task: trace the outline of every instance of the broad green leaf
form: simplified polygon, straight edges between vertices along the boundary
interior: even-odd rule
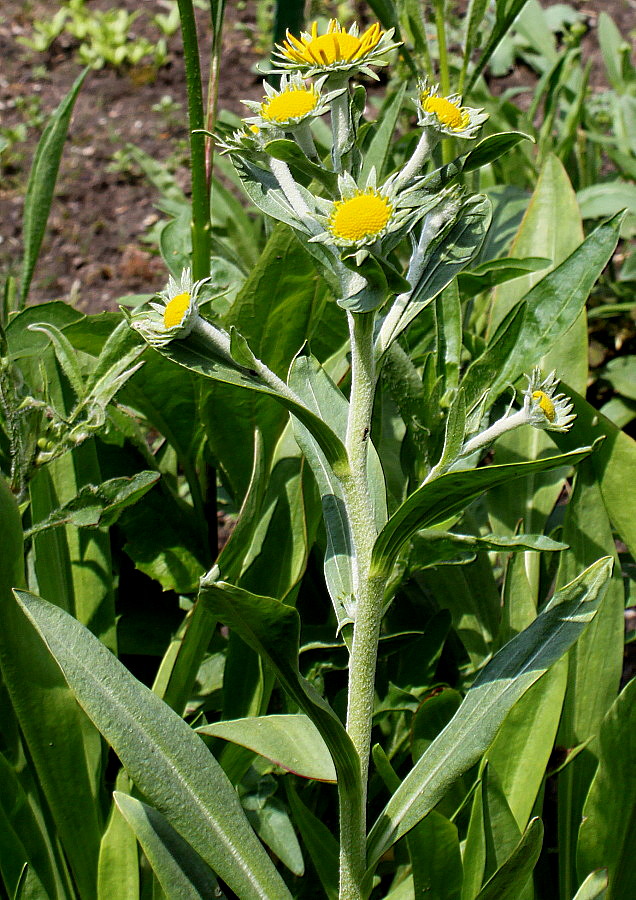
[[[533,818],[515,848],[508,858],[483,887],[474,900],[515,900],[523,896],[523,889],[530,878],[540,854],[543,840],[543,826],[540,819]]]
[[[25,889],[23,895],[41,898],[66,898],[66,891],[58,869],[59,862],[55,857],[55,853],[42,821],[40,810],[33,808],[15,770],[0,753],[0,781],[2,788],[0,795],[0,875],[9,894],[16,892],[22,879],[22,866],[28,864],[33,890],[31,895]]]
[[[12,598],[1,563],[0,573],[3,577],[0,594],[3,627],[0,631],[0,663],[3,678],[24,738],[38,783],[46,799],[56,831],[63,846],[79,890],[89,900],[95,897],[98,856],[102,825],[96,764],[102,754],[99,736],[88,719],[78,707],[57,666],[39,640]],[[2,508],[2,529],[10,547],[13,532],[7,509]],[[13,576],[18,584],[23,580],[16,566]],[[22,549],[18,544],[17,560],[22,563]]]
[[[406,837],[406,842],[410,859],[413,879],[413,897],[426,897],[432,900],[459,900],[462,878],[462,860],[457,830],[456,826],[437,811],[431,811],[425,819],[412,829]],[[380,745],[375,745],[372,750],[373,761],[376,770],[391,795],[400,786],[400,780]]]
[[[556,594],[548,606],[526,630],[514,638],[494,656],[477,678],[457,713],[447,727],[429,747],[392,797],[370,832],[368,846],[369,862],[372,868],[385,851],[428,813],[444,795],[453,781],[475,764],[490,744],[510,709],[532,684],[567,651],[592,619],[603,596],[611,570],[611,560],[603,559],[585,571],[569,585]]]
[[[591,873],[581,885],[573,900],[605,900],[608,883],[607,870],[599,870]]]
[[[345,799],[345,814],[351,817],[350,822],[359,821],[361,795],[359,762],[350,739],[340,721],[329,705],[298,672],[298,648],[300,620],[296,610],[268,597],[259,596],[226,583],[203,579],[201,585],[201,597],[208,610],[221,622],[237,632],[244,641],[272,666],[283,687],[318,729],[329,749],[337,772],[339,789]]]
[[[52,325],[48,326],[38,322],[29,326],[29,330],[43,332],[51,342],[57,360],[78,400],[83,398],[85,391],[81,370],[73,346],[63,332]]]
[[[566,688],[567,668],[565,661],[560,661],[535,684],[518,701],[507,716],[486,755],[496,771],[512,814],[521,832],[526,827],[545,776],[545,772],[553,749]],[[598,616],[591,627],[599,620]]]
[[[299,831],[306,849],[310,856],[328,900],[338,900],[338,879],[339,849],[338,842],[331,831],[324,822],[313,814],[299,797],[294,787],[289,784],[289,779],[285,779],[285,785],[289,804],[295,824]]]
[[[619,215],[597,227],[574,252],[555,269],[544,277],[525,295],[526,311],[523,324],[518,337],[515,352],[510,355],[491,388],[492,399],[536,364],[576,322],[595,283],[615,250],[619,235],[621,219]]]
[[[636,758],[636,679],[632,679],[623,690],[610,709],[601,727],[599,738],[599,766],[594,777],[583,811],[583,820],[580,828],[577,852],[577,866],[579,877],[583,878],[592,870],[606,868],[608,875],[607,900],[623,900],[636,894],[636,870],[633,864],[636,847],[636,780],[633,775]]]
[[[70,90],[55,111],[46,126],[39,141],[29,176],[24,202],[23,221],[23,243],[24,247],[20,291],[20,302],[22,306],[26,299],[44,235],[54,192],[63,147],[76,98],[89,69],[84,70],[75,81]]]
[[[305,715],[274,715],[270,715],[230,721],[224,721],[199,727],[197,731],[245,746],[268,759],[276,765],[299,776],[320,781],[336,782],[336,774],[331,756],[320,734],[311,720]]]
[[[636,504],[636,479],[624,475],[636,471],[636,442],[612,423],[567,384],[562,384],[561,388],[574,402],[577,417],[566,434],[556,436],[555,440],[560,450],[571,449],[585,434],[585,441],[596,440],[601,436],[605,437],[592,456],[592,464],[599,485],[604,506],[610,521],[632,554],[636,557],[636,518],[633,514]]]
[[[33,324],[44,323],[55,326],[61,330],[86,318],[83,314],[61,301],[50,301],[34,306],[25,308],[12,317],[6,328],[6,333],[9,355],[12,360],[24,359],[42,354],[49,344],[49,338],[43,332],[30,330],[29,326]]]
[[[481,768],[479,784],[473,798],[472,809],[463,853],[464,867],[464,878],[462,886],[462,900],[471,900],[478,895],[482,887],[505,862],[514,850],[521,837],[521,832],[510,808],[496,770],[488,759]],[[532,895],[520,884],[514,900],[528,900]]]
[[[118,806],[113,801],[100,846],[98,870],[97,900],[111,900],[115,897],[124,897],[130,900],[138,900],[140,892],[140,879],[138,849],[136,837],[119,810]],[[130,791],[131,784],[124,770],[120,770],[116,779],[115,786],[117,791]]]
[[[389,574],[400,549],[408,539],[420,529],[430,527],[443,522],[467,506],[481,494],[497,485],[533,472],[542,471],[561,466],[571,466],[590,454],[591,448],[587,447],[566,454],[525,463],[491,466],[465,471],[449,472],[417,489],[391,517],[377,538],[373,551],[372,570],[374,575]]]
[[[457,280],[453,280],[447,287],[435,300],[436,343],[437,369],[443,380],[444,387],[446,392],[451,392],[457,389],[459,382],[459,375],[462,346],[462,313]]]
[[[618,692],[623,665],[624,637],[624,588],[620,570],[617,564],[598,614],[593,623],[569,653],[567,690],[557,740],[559,746],[572,748],[583,743],[589,744],[558,776],[558,816],[561,884],[565,896],[572,896],[577,883],[575,865],[576,841],[584,804],[597,763],[598,746],[597,737],[602,721]],[[583,462],[577,472],[571,497],[566,510],[562,534],[571,547],[561,555],[557,579],[557,587],[569,580],[575,572],[603,553],[617,560],[614,538],[604,505],[594,463],[589,459]]]
[[[246,820],[235,792],[216,761],[199,738],[184,721],[128,672],[107,649],[82,626],[62,611],[29,593],[20,591],[15,594],[31,625],[33,639],[43,642],[64,675],[78,701],[104,734],[135,784],[192,847],[235,892],[245,899],[272,896],[289,897],[288,892]],[[236,852],[236,845],[242,849],[239,857]]]
[[[275,797],[268,797],[264,802],[258,797],[242,796],[242,802],[248,818],[260,839],[285,866],[295,875],[302,876],[305,870],[302,852],[287,810],[283,804]]]
[[[520,258],[510,257],[501,259],[487,260],[469,271],[460,273],[458,277],[458,282],[461,293],[467,297],[472,297],[479,293],[486,291],[503,283],[546,268],[550,261],[542,257],[532,257]]]
[[[215,380],[253,390],[266,395],[273,396],[307,428],[320,446],[331,466],[339,472],[347,471],[348,464],[344,446],[325,422],[300,403],[276,391],[267,385],[257,376],[221,361],[204,346],[193,340],[189,342],[176,340],[159,352],[166,357],[195,373]]]
[[[462,172],[471,172],[490,164],[522,141],[531,139],[528,135],[520,132],[513,131],[489,135],[480,140],[475,147],[468,152],[435,170],[425,177],[424,185],[427,191],[437,192],[460,176]]]
[[[125,477],[109,479],[98,485],[87,484],[82,487],[76,497],[50,513],[45,520],[37,523],[28,530],[27,537],[63,525],[71,525],[78,528],[103,526],[108,528],[115,523],[125,508],[132,505],[153,487],[160,478],[160,473],[151,471],[142,471],[129,478]]]
[[[177,897],[181,900],[211,900],[222,897],[214,874],[201,858],[171,825],[164,816],[155,809],[129,795],[116,791],[113,796],[118,809],[136,836],[152,868],[168,897]]]

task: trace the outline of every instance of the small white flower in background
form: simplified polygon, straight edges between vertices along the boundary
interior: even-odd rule
[[[277,128],[284,130],[290,130],[312,118],[320,117],[329,111],[329,103],[337,96],[343,93],[343,89],[322,94],[322,88],[327,77],[324,76],[311,85],[307,85],[299,72],[291,75],[283,74],[278,91],[266,82],[264,84],[266,95],[261,102],[249,101],[241,102],[257,115],[244,120],[247,124],[266,129]]]
[[[382,66],[388,63],[383,57],[390,51],[400,46],[400,42],[392,41],[394,29],[384,32],[378,23],[373,24],[361,36],[356,22],[347,31],[337,20],[333,19],[329,22],[327,34],[318,35],[318,24],[315,20],[311,26],[311,32],[303,32],[298,39],[287,31],[287,38],[282,45],[278,45],[274,54],[277,64],[286,69],[301,71],[307,77],[328,73],[360,71],[377,80],[375,73],[367,66],[371,65]]]
[[[488,118],[488,114],[479,109],[461,106],[461,95],[455,94],[444,97],[439,95],[439,85],[429,86],[428,81],[425,79],[418,82],[418,94],[417,98],[418,114],[418,124],[423,127],[429,127],[443,135],[471,139],[475,137],[480,127]]]
[[[559,382],[554,371],[542,380],[540,368],[535,368],[530,376],[526,376],[528,380],[528,386],[524,394],[524,410],[529,418],[529,424],[542,429],[561,432],[567,431],[576,417],[572,412],[573,404],[569,397],[562,393],[555,394]]]
[[[197,299],[200,289],[210,278],[205,278],[196,282],[192,281],[191,270],[188,268],[183,270],[178,280],[170,276],[166,289],[157,293],[162,303],[149,303],[150,310],[146,310],[144,315],[137,318],[133,315],[131,324],[152,347],[164,347],[173,340],[186,338],[191,334],[199,318]]]

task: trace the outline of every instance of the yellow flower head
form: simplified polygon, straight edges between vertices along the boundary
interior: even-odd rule
[[[333,211],[329,221],[329,229],[336,239],[358,243],[369,238],[374,239],[384,230],[391,217],[393,210],[393,206],[387,198],[373,188],[368,188],[364,191],[360,190],[352,197],[335,202]]]
[[[165,328],[168,329],[181,325],[184,317],[189,309],[191,301],[191,297],[190,293],[186,291],[178,294],[169,301],[163,311],[163,319]]]
[[[536,390],[532,392],[532,398],[536,401],[550,423],[554,422],[556,416],[556,412],[554,404],[548,394],[540,390]]]
[[[166,290],[159,292],[158,298],[162,302],[149,304],[132,317],[131,324],[153,347],[166,347],[173,339],[182,339],[189,336],[197,324],[199,317],[197,298],[200,288],[210,279],[206,278],[193,283],[190,269],[184,269],[178,280],[170,276]]]
[[[526,376],[528,380],[528,386],[524,394],[524,411],[527,417],[526,421],[535,427],[547,430],[563,432],[567,431],[576,416],[572,413],[573,405],[570,399],[562,393],[557,394],[558,380],[553,372],[542,380],[541,369],[535,368],[530,376]]]
[[[318,242],[341,248],[351,248],[360,251],[377,243],[377,248],[389,241],[394,246],[434,204],[435,198],[429,203],[412,203],[411,196],[414,186],[401,191],[396,186],[396,180],[394,176],[386,180],[381,186],[376,185],[376,168],[372,168],[365,184],[360,185],[346,172],[337,178],[340,198],[334,201],[317,196],[313,198],[317,211],[314,216],[325,230],[310,238],[310,242]]]
[[[462,106],[460,96],[456,94],[446,97],[440,96],[438,86],[429,87],[426,79],[419,83],[419,91],[417,99],[418,111],[418,123],[422,126],[431,128],[439,134],[465,138],[474,138],[479,128],[488,117],[482,110]]]
[[[329,109],[329,104],[332,99],[342,93],[344,89],[323,94],[322,90],[326,77],[320,78],[313,84],[307,85],[300,73],[282,74],[279,88],[277,90],[265,81],[264,87],[266,95],[260,103],[253,101],[241,101],[257,115],[245,120],[253,130],[277,128],[290,131],[311,119],[325,114]]]
[[[332,19],[325,34],[318,35],[318,23],[313,21],[310,33],[303,33],[297,38],[287,31],[287,38],[282,45],[277,46],[276,54],[282,67],[301,70],[310,75],[326,72],[359,69],[374,77],[373,73],[366,68],[369,64],[378,65],[386,65],[382,56],[399,45],[391,41],[393,29],[385,33],[377,22],[360,35],[357,24],[352,25],[347,32],[337,20]]]

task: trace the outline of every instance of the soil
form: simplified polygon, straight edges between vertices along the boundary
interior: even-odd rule
[[[113,156],[131,142],[156,159],[169,163],[183,189],[188,191],[186,107],[183,56],[178,33],[168,40],[168,62],[156,71],[142,66],[121,73],[108,68],[91,72],[78,98],[63,158],[46,237],[31,289],[30,302],[58,299],[70,300],[84,312],[116,308],[118,299],[126,294],[153,292],[164,284],[166,268],[144,237],[158,216],[153,205],[159,197],[132,165],[113,166]],[[4,0],[0,16],[0,128],[9,128],[25,121],[28,136],[4,153],[0,171],[0,273],[18,274],[21,255],[21,221],[24,190],[32,157],[44,121],[68,91],[80,70],[76,57],[77,41],[64,34],[43,54],[22,47],[18,38],[31,36],[33,20],[50,18],[52,4],[37,0]],[[258,99],[262,96],[261,79],[253,68],[266,54],[256,22],[257,2],[227,2],[218,108],[245,115],[240,99]],[[590,30],[585,39],[585,51],[593,60],[593,83],[598,85],[602,76],[596,38],[597,11],[590,2],[570,3],[586,14]],[[607,0],[602,4],[626,36],[634,23],[634,0]],[[144,11],[133,27],[135,35],[157,40],[158,33],[149,15],[164,10],[159,0],[140,4]],[[132,12],[140,7],[139,0],[91,0],[90,8],[104,10],[114,5]],[[520,67],[492,88],[526,84],[536,76]],[[210,42],[205,11],[197,10],[203,60],[209,56]]]

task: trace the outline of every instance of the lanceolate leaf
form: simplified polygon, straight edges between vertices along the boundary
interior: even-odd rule
[[[127,794],[114,792],[114,800],[126,821],[135,834],[158,879],[162,886],[167,897],[177,897],[181,900],[212,900],[223,897],[213,873],[200,857],[172,827],[163,815],[153,808]]]
[[[75,101],[88,71],[86,68],[80,75],[49,121],[40,139],[30,173],[25,197],[23,219],[24,250],[20,296],[21,305],[26,299],[44,235],[53,196],[62,151]]]
[[[543,837],[543,826],[540,819],[533,818],[512,853],[477,895],[476,900],[518,900],[533,871],[540,854]]]
[[[260,380],[258,376],[238,367],[232,367],[212,354],[202,346],[195,346],[194,341],[188,342],[175,340],[160,351],[166,357],[198,374],[223,382],[239,386],[273,396],[289,410],[311,433],[323,451],[329,463],[337,471],[346,471],[348,465],[345,447],[325,422],[300,403],[296,403],[287,396],[280,394]]]
[[[636,869],[633,864],[636,850],[636,780],[633,775],[636,762],[636,679],[631,680],[610,709],[601,727],[599,739],[599,764],[583,810],[583,819],[579,833],[577,864],[579,877],[586,877],[591,870],[608,868],[607,900],[623,900],[636,894]]]
[[[380,857],[427,814],[439,801],[452,783],[478,761],[492,741],[509,710],[533,683],[558,659],[566,652],[593,617],[602,599],[611,570],[611,560],[604,558],[589,568],[557,594],[546,608],[526,630],[514,638],[496,654],[477,679],[450,723],[430,745],[390,800],[371,831],[368,846],[368,861],[372,871]]]
[[[269,759],[278,766],[303,777],[323,781],[336,782],[336,773],[327,747],[313,722],[306,715],[266,715],[215,723],[199,727],[197,732],[222,738],[246,747]]]
[[[358,821],[361,799],[360,768],[352,743],[341,722],[328,704],[300,674],[298,667],[298,650],[300,623],[298,612],[293,608],[271,598],[258,596],[235,586],[220,582],[207,582],[203,579],[199,598],[217,620],[235,630],[244,641],[271,665],[284,688],[316,726],[329,749],[337,772],[339,791],[346,795],[345,811],[351,818],[351,823]]]
[[[16,591],[16,597],[32,626],[34,635],[43,641],[59,666],[77,699],[111,745],[136,785],[198,853],[239,896],[259,900],[264,896],[289,897],[289,893],[246,820],[235,791],[217,762],[191,728],[155,695],[136,680],[106,648],[72,617],[28,592]]]
[[[530,462],[497,466],[489,466],[472,470],[447,473],[417,489],[391,517],[377,539],[373,550],[372,571],[374,575],[388,575],[401,548],[408,539],[420,529],[433,526],[442,522],[463,509],[484,492],[494,486],[531,473],[562,466],[571,466],[590,454],[592,448],[586,447],[566,454]]]

